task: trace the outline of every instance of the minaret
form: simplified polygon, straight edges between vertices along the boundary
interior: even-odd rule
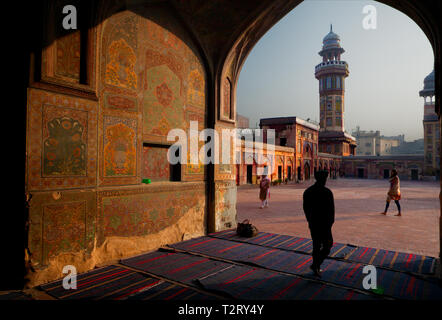
[[[440,166],[439,160],[440,136],[440,127],[438,117],[435,111],[435,105],[434,101],[435,93],[435,87],[434,70],[424,78],[424,88],[419,93],[420,96],[424,98],[424,116],[423,120],[424,134],[424,175],[429,175],[433,176],[439,174]]]
[[[345,52],[340,43],[340,37],[333,32],[332,25],[330,25],[330,31],[323,39],[323,43],[322,50],[318,53],[322,58],[322,62],[315,67],[315,76],[319,81],[320,113],[320,132],[319,137],[320,149],[322,152],[331,153],[339,155],[354,155],[354,150],[356,146],[355,140],[352,136],[345,132],[344,119],[344,114],[345,110],[344,105],[345,78],[349,75],[348,65],[345,61],[341,61],[341,54]]]

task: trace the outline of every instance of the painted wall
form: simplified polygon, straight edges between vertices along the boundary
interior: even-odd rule
[[[93,29],[89,34],[88,82],[81,83],[79,32],[71,33],[52,42],[42,53],[42,82],[57,83],[57,89],[34,85],[28,91],[28,111],[26,188],[30,198],[29,205],[30,224],[28,248],[32,267],[28,275],[30,286],[61,278],[63,265],[72,264],[82,273],[99,265],[154,249],[162,245],[205,234],[207,214],[205,170],[203,165],[182,165],[180,182],[169,182],[170,170],[164,149],[151,147],[158,144],[168,147],[167,136],[169,130],[176,128],[187,130],[191,120],[199,122],[199,129],[205,128],[207,112],[205,69],[183,27],[167,11],[140,9],[136,12],[125,11],[114,14]],[[226,215],[232,215],[236,201],[231,187],[226,193],[221,186],[217,191],[222,199],[228,200],[220,210],[220,224]],[[142,178],[151,178],[151,185],[141,184]]]

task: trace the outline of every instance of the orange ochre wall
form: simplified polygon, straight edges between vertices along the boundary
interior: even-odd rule
[[[205,167],[201,165],[182,165],[181,182],[155,181],[148,185],[140,183],[156,169],[148,163],[165,163],[164,152],[147,152],[144,143],[173,144],[166,139],[170,129],[178,128],[187,131],[190,121],[198,121],[200,130],[205,127],[207,114],[205,69],[184,30],[167,12],[157,11],[155,22],[139,12],[122,11],[111,16],[92,29],[88,61],[89,79],[87,86],[80,83],[80,49],[78,31],[52,41],[42,52],[42,80],[57,84],[56,88],[73,88],[90,93],[83,97],[68,90],[47,89],[43,86],[31,85],[28,91],[28,101],[26,189],[29,197],[29,219],[28,244],[29,262],[35,270],[28,273],[28,287],[61,278],[64,265],[74,265],[80,273],[96,266],[206,233],[206,194]],[[218,193],[226,192],[221,187]]]

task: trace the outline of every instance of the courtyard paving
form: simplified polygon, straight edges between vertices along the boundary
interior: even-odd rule
[[[401,181],[402,201],[401,199],[402,217],[396,217],[397,209],[393,201],[386,216],[379,214],[384,210],[386,195],[389,185],[387,180],[361,179],[342,178],[334,180],[329,178],[326,186],[331,189],[334,194],[335,204],[335,223],[333,227],[333,234],[335,242],[378,248],[437,257],[439,256],[439,220],[440,210],[439,197],[440,187],[439,182],[417,181]],[[238,221],[248,219],[262,231],[305,237],[311,237],[302,207],[302,196],[305,189],[314,183],[314,179],[306,182],[275,186],[271,186],[269,208],[260,209],[259,190],[257,186],[247,185],[238,187],[237,200]]]

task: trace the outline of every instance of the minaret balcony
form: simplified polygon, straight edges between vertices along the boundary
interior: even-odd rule
[[[328,69],[336,69],[340,71],[342,70],[347,76],[349,72],[348,70],[348,66],[347,62],[338,60],[329,60],[331,61],[322,62],[319,64],[315,66],[315,73],[317,73],[321,71],[324,71]]]

